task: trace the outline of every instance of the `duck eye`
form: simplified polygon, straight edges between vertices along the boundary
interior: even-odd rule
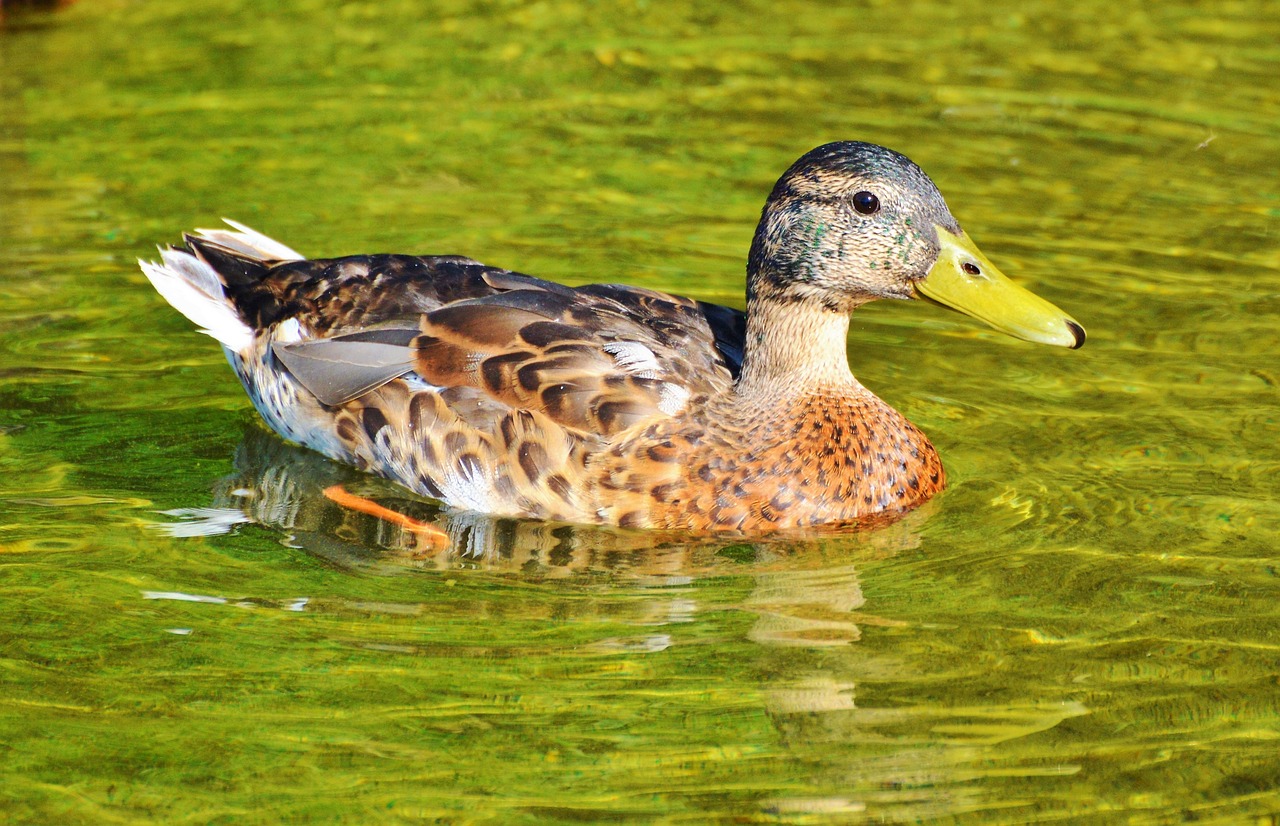
[[[981,272],[980,268],[974,263],[965,261],[962,265],[962,269],[966,274],[974,276],[979,275]]]
[[[853,204],[857,212],[866,215],[871,215],[878,211],[880,207],[880,203],[878,197],[873,193],[866,191],[859,191],[853,197]]]

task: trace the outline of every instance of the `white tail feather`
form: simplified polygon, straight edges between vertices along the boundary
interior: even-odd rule
[[[194,232],[199,236],[236,252],[264,261],[283,261],[302,260],[305,256],[277,241],[233,220],[224,218],[224,222],[233,228],[235,232],[222,229],[198,229]]]
[[[154,287],[171,305],[199,327],[200,331],[213,337],[229,349],[239,352],[248,349],[254,341],[254,332],[239,316],[224,294],[222,283],[214,270],[188,253],[175,250],[161,250],[163,263],[139,261],[142,270]]]
[[[223,281],[214,269],[187,251],[160,249],[163,263],[139,261],[141,268],[154,287],[171,305],[199,327],[200,331],[213,337],[229,349],[239,352],[248,349],[255,339],[255,331],[243,321],[225,295]],[[262,261],[287,261],[304,259],[300,253],[240,223],[223,218],[232,229],[196,229],[197,235],[229,250]]]

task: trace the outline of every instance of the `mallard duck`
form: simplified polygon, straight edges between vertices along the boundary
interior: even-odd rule
[[[953,308],[1026,340],[1078,349],[1085,340],[1083,327],[1052,304],[1013,284],[988,261],[961,229],[931,179],[904,155],[868,143],[836,141],[807,152],[782,175],[765,203],[747,262],[746,312],[638,287],[602,283],[574,288],[455,256],[364,255],[315,260],[240,224],[187,234],[183,246],[161,250],[161,262],[139,262],[148,279],[168,302],[219,342],[261,416],[282,436],[460,509],[541,519],[634,527],[753,533],[862,520],[915,508],[944,487],[946,477],[934,447],[919,429],[857,381],[847,362],[849,313],[871,300],[921,298]]]

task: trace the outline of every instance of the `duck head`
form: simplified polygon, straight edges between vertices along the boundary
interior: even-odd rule
[[[1028,341],[1077,348],[1085,342],[1085,329],[1059,308],[1010,281],[979,250],[960,227],[932,180],[913,162],[897,152],[862,142],[839,142],[822,145],[801,157],[779,180],[768,198],[752,245],[748,266],[748,304],[763,302],[801,302],[844,314],[873,299],[925,299],[982,320],[997,330]]]

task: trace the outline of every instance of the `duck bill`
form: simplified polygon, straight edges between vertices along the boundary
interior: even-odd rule
[[[1010,281],[985,257],[963,231],[956,235],[939,226],[937,230],[941,248],[937,261],[924,279],[915,285],[916,297],[925,299],[981,320],[997,330],[1024,340],[1076,349],[1084,344],[1085,332],[1082,326],[1058,307]]]

